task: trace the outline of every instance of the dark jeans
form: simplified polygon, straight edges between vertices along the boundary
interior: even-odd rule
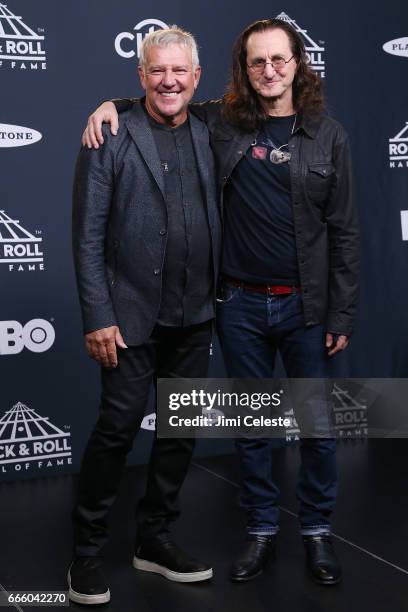
[[[181,328],[157,326],[149,340],[142,345],[119,351],[118,366],[113,370],[102,369],[102,390],[100,414],[85,451],[80,472],[78,501],[73,513],[74,537],[74,554],[78,556],[98,556],[107,539],[107,514],[116,496],[127,455],[142,422],[152,382],[159,378],[184,377],[207,377],[212,320],[202,324]],[[137,509],[138,540],[147,540],[161,533],[167,532],[169,523],[178,517],[178,493],[186,475],[194,448],[194,439],[159,439],[155,436],[150,457],[146,492]]]
[[[277,350],[279,349],[287,375],[292,378],[327,378],[327,358],[325,346],[325,331],[322,325],[305,327],[301,297],[297,294],[278,296],[255,293],[224,283],[223,288],[223,301],[218,304],[218,332],[229,378],[273,378]],[[297,492],[301,530],[303,534],[316,534],[330,531],[329,519],[334,506],[337,492],[336,441],[332,438],[305,438],[300,441],[301,464]],[[279,511],[278,503],[279,491],[273,476],[273,439],[253,439],[241,438],[236,441],[242,472],[241,506],[245,509],[247,516],[247,528],[250,533],[270,534],[278,531]]]

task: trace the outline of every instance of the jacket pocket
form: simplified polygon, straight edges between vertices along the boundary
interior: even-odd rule
[[[334,176],[334,167],[329,161],[328,163],[322,162],[309,162],[306,178],[306,193],[310,200],[320,202],[327,199]]]

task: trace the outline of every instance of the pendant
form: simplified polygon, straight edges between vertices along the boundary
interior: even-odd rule
[[[262,146],[253,146],[252,149],[252,158],[257,159],[263,160],[266,159],[267,153],[267,148]]]
[[[279,150],[275,148],[271,150],[270,157],[270,161],[275,164],[279,164],[287,162],[291,159],[291,153]]]

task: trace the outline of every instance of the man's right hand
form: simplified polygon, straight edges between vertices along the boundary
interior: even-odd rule
[[[123,339],[118,326],[110,326],[112,327],[103,328],[89,333],[85,335],[86,348],[89,356],[99,362],[104,368],[115,368],[118,362],[116,345],[117,346],[124,349],[128,348]]]
[[[102,125],[104,122],[110,124],[111,134],[116,135],[119,127],[118,116],[115,105],[112,102],[108,101],[101,104],[96,110],[96,111],[89,116],[87,126],[82,135],[82,143],[85,147],[98,149],[100,144],[101,146],[104,141],[102,133]]]

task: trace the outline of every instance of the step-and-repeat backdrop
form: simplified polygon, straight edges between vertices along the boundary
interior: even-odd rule
[[[99,101],[113,97],[133,97],[141,94],[136,71],[139,45],[146,32],[175,23],[193,32],[198,40],[203,73],[196,100],[221,96],[228,78],[232,44],[240,31],[253,20],[278,16],[291,22],[303,37],[313,67],[323,77],[331,114],[343,123],[350,136],[354,160],[356,196],[361,222],[362,279],[360,303],[355,335],[347,352],[336,360],[333,371],[336,375],[359,377],[405,377],[408,372],[408,104],[408,3],[404,0],[369,2],[329,2],[292,0],[240,2],[233,0],[205,0],[144,3],[131,0],[72,0],[63,3],[52,0],[8,0],[0,6],[0,171],[0,479],[9,480],[77,471],[81,455],[98,410],[99,370],[85,354],[71,255],[71,195],[74,164],[86,118]],[[340,388],[344,436],[364,436],[363,410]],[[130,461],[144,461],[153,434],[154,418],[152,402]],[[214,342],[211,375],[224,375],[219,347]],[[211,441],[201,443],[200,452],[217,452],[231,448]]]

